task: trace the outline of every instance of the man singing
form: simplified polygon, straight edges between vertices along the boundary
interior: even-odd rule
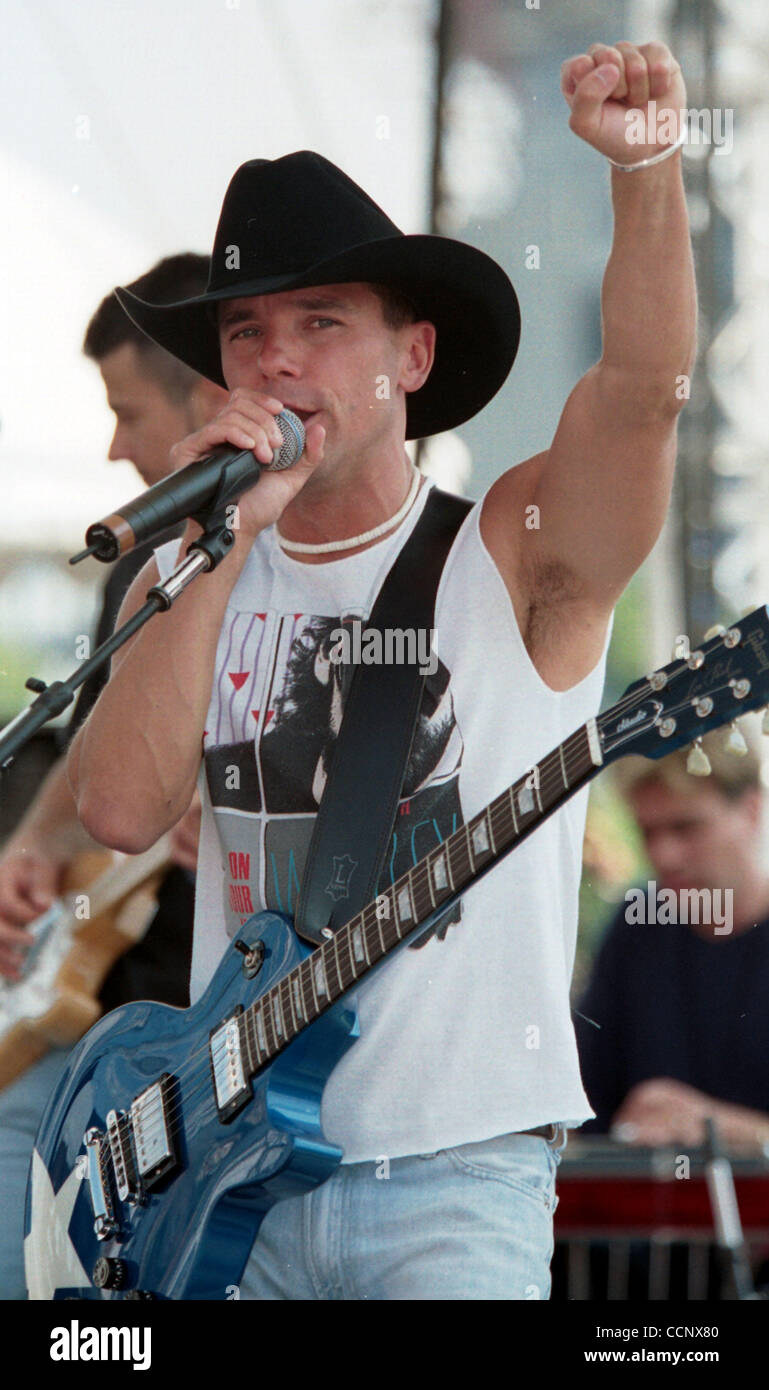
[[[177,468],[228,444],[270,463],[280,437],[274,417],[288,407],[306,423],[306,452],[288,471],[267,473],[240,499],[234,543],[225,561],[115,655],[111,680],[72,749],[69,768],[81,820],[97,839],[128,852],[141,851],[175,822],[189,803],[203,759],[204,802],[191,991],[198,998],[243,920],[265,907],[292,912],[340,714],[340,691],[328,641],[346,616],[367,616],[382,581],[419,520],[430,488],[411,466],[404,442],[458,426],[483,407],[504,381],[518,347],[518,299],[504,272],[481,252],[447,238],[403,235],[359,187],[319,155],[305,152],[240,167],[224,199],[207,293],[173,306],[152,305],[123,290],[120,302],[156,342],[231,392],[218,417],[174,447]],[[663,44],[595,46],[564,64],[562,82],[572,130],[611,162],[616,234],[603,285],[603,355],[572,391],[550,447],[505,472],[465,518],[443,570],[435,611],[437,670],[428,677],[388,861],[397,875],[469,818],[598,709],[612,607],[659,534],[669,500],[678,416],[694,352],[695,292],[681,171],[682,131],[649,129],[646,145],[626,141],[629,109],[685,111],[680,67]],[[592,1116],[580,1079],[568,994],[574,951],[585,797],[579,794],[461,900],[461,910],[415,950],[405,949],[356,990],[361,1036],[332,1072],[323,1097],[323,1131],[345,1154],[334,1176],[308,1194],[280,1200],[267,1213],[240,1283],[241,1297],[283,1299],[523,1299],[549,1296],[555,1173],[566,1131]],[[150,584],[165,576],[200,529],[190,521],[183,541],[159,550],[127,597],[123,617],[137,610]],[[540,526],[524,525],[535,505]]]

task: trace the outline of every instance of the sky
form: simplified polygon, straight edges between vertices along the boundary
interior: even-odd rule
[[[141,485],[129,464],[105,464],[112,422],[96,367],[81,357],[81,338],[89,317],[105,293],[139,275],[163,255],[187,249],[209,252],[226,184],[242,161],[313,147],[346,169],[407,232],[425,230],[433,71],[432,0],[184,0],[35,0],[3,0],[0,100],[0,157],[4,212],[0,228],[0,468],[13,504],[0,512],[0,547],[20,544],[75,549],[89,522],[137,493]]]

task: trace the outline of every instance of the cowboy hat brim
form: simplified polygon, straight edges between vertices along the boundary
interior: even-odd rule
[[[296,272],[252,279],[233,279],[233,284],[181,302],[158,305],[142,300],[127,287],[114,291],[125,312],[147,336],[205,377],[224,387],[217,326],[210,307],[220,301],[327,284],[362,282],[385,284],[401,291],[413,302],[419,317],[433,322],[436,329],[436,358],[426,384],[407,398],[407,439],[419,439],[457,427],[481,410],[502,386],[516,355],[520,334],[520,309],[514,288],[504,271],[487,254],[462,242],[434,235],[398,235],[359,244]]]

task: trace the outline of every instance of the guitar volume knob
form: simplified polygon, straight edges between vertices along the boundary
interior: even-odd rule
[[[124,1283],[126,1272],[126,1262],[119,1258],[102,1256],[98,1258],[94,1265],[92,1273],[92,1281],[95,1287],[102,1289],[120,1289]]]

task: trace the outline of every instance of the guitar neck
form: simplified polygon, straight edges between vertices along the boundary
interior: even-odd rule
[[[545,821],[554,811],[596,775],[604,763],[596,720],[591,719],[489,804],[483,811],[461,826],[376,898],[241,1015],[241,1038],[253,1075],[405,940],[439,911],[447,911],[461,894]]]

